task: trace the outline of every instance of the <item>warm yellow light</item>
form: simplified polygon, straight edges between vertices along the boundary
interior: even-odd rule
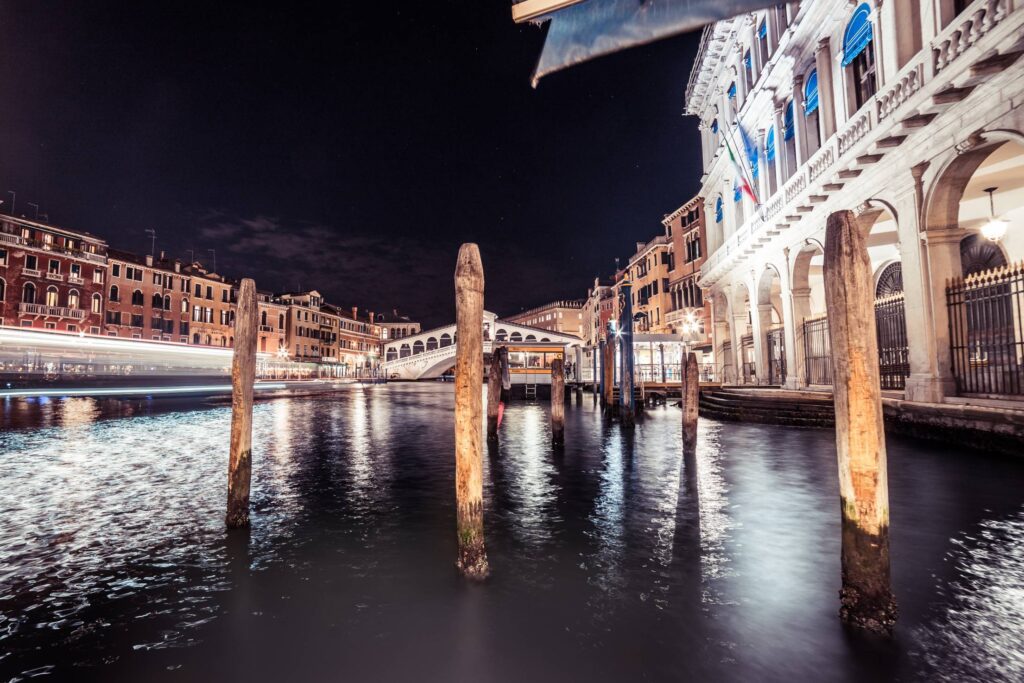
[[[994,242],[1001,240],[1006,234],[1008,225],[1006,221],[996,218],[994,218],[981,227],[981,234],[987,239]]]

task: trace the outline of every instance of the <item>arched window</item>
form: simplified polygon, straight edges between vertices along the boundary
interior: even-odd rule
[[[744,66],[744,76],[746,80],[746,86],[748,93],[753,87],[754,81],[752,67],[752,59],[750,50],[748,49],[744,54],[743,62]]]
[[[395,348],[389,347],[386,352],[386,361],[389,362],[393,361],[397,359],[398,354]]]
[[[267,311],[265,310],[261,312],[260,316],[261,323],[259,323],[263,326],[267,326]]]
[[[405,358],[411,356],[411,350],[409,345],[405,343],[401,345],[399,352],[399,358]]]
[[[771,127],[768,132],[765,141],[765,158],[767,169],[767,183],[769,196],[773,194],[777,190],[775,169],[776,159],[776,141],[775,128]]]
[[[438,347],[438,342],[437,338],[433,337],[428,337],[426,344],[426,350],[429,351],[436,350]]]
[[[200,345],[201,340],[200,337],[199,333],[194,333],[193,338],[193,344],[198,345]]]
[[[131,303],[134,306],[144,306],[144,296],[141,290],[134,290],[132,294],[132,298]]]
[[[522,342],[522,334],[517,331],[513,331],[510,336],[509,340],[512,342]]]
[[[6,283],[4,279],[0,278],[0,303],[2,303],[5,297],[6,289]]]
[[[36,299],[36,289],[33,283],[29,282],[24,285],[23,289],[22,302],[29,304],[34,304]]]
[[[158,293],[154,293],[152,300],[152,308],[155,310],[159,310],[163,308],[163,297]]]
[[[169,311],[171,310],[171,299],[169,295],[165,295],[163,299],[163,309]]]
[[[502,342],[507,341],[508,335],[507,330],[499,328],[496,333],[496,341]]]
[[[73,309],[78,309],[80,304],[80,296],[77,290],[73,289],[69,291],[67,301],[67,307]]]
[[[871,9],[867,3],[862,3],[854,11],[845,29],[843,42],[842,67],[850,69],[850,78],[853,90],[853,110],[859,110],[876,92],[875,66],[873,44],[873,32],[870,15]]]
[[[530,342],[534,342],[536,341],[536,337],[531,334],[526,336],[525,341]]]
[[[418,340],[413,344],[412,351],[413,355],[420,354],[424,352],[424,344],[422,340]]]
[[[181,301],[181,313],[186,313],[186,315],[189,311],[189,303],[187,299],[183,298]]]
[[[810,72],[806,79],[804,89],[804,113],[806,120],[807,139],[806,143],[809,155],[814,153],[820,147],[821,139],[819,116],[819,106],[818,75],[816,69]]]
[[[57,307],[59,304],[59,294],[58,289],[54,286],[47,287],[45,304],[50,307]]]
[[[715,207],[715,217],[716,223],[722,223],[724,219],[724,203],[722,197],[718,196],[716,200]]]
[[[110,288],[109,300],[112,302],[119,302],[119,290],[117,285],[112,285]]]
[[[440,347],[446,347],[452,345],[452,337],[447,333],[443,333],[440,338]]]
[[[881,298],[904,292],[901,263],[897,261],[886,266],[879,275],[876,285],[875,298]]]
[[[91,313],[96,314],[102,314],[102,296],[98,293],[94,293],[91,298]]]
[[[550,342],[550,339],[546,337],[540,339],[541,342]]]
[[[282,329],[285,327],[285,316],[282,312],[282,314],[279,314],[279,328]]]

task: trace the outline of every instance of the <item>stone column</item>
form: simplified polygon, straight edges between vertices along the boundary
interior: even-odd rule
[[[725,224],[731,227],[727,237],[731,237],[741,227],[737,222],[738,217],[733,199],[733,184],[737,179],[727,180],[723,182],[723,196],[724,218]]]
[[[767,340],[767,334],[772,324],[772,306],[770,302],[757,305],[757,314],[754,318],[754,342],[756,366],[758,384],[767,384],[770,380],[768,369],[770,361]]]
[[[785,251],[785,271],[781,285],[782,315],[783,319],[786,369],[785,374],[784,387],[794,389],[799,387],[799,378],[801,374],[798,367],[797,352],[797,329],[798,323],[795,318],[791,282],[791,266],[788,247]],[[802,332],[799,338],[802,342]]]
[[[794,320],[794,358],[795,366],[790,373],[794,377],[795,385],[800,387],[807,386],[806,373],[806,352],[803,322],[811,314],[811,287],[791,289],[792,313]]]
[[[775,168],[777,183],[777,191],[781,191],[783,186],[790,175],[785,150],[784,132],[782,124],[784,113],[784,104],[780,104],[775,101],[774,106],[773,118],[775,133]]]
[[[896,32],[889,29],[896,26],[896,20],[893,1],[885,2],[881,0],[876,0],[874,9],[868,18],[872,25],[873,37],[870,49],[875,49],[876,78],[877,88],[880,92],[891,77],[898,72],[897,58]],[[906,26],[906,31],[913,30]]]
[[[819,118],[821,126],[822,140],[822,146],[837,131],[836,110],[836,96],[833,81],[833,63],[830,47],[830,40],[826,38],[819,41],[815,56],[818,79],[819,105]]]
[[[804,79],[802,75],[794,76],[793,87],[794,130],[797,170],[807,161],[808,157],[806,121],[804,114]]]
[[[950,348],[949,321],[945,290],[947,279],[960,276],[961,272],[960,243],[966,233],[958,226],[949,226],[941,229],[932,229],[926,232],[929,285],[925,294],[930,300],[932,323],[932,337],[934,341],[934,365],[930,370],[931,377],[927,379],[928,388],[923,391],[920,382],[916,382],[913,400],[928,400],[939,403],[944,395],[955,395],[955,382],[952,372],[952,356]],[[908,325],[908,338],[911,331]]]

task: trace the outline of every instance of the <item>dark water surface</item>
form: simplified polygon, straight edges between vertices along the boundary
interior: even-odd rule
[[[875,639],[847,631],[838,623],[839,512],[833,432],[703,421],[696,470],[681,463],[679,409],[657,408],[631,434],[603,422],[589,399],[567,409],[566,448],[550,447],[546,405],[513,404],[507,412],[501,444],[485,453],[486,535],[493,577],[483,585],[468,585],[456,575],[451,385],[390,385],[351,389],[329,397],[282,399],[256,404],[251,534],[223,531],[230,408],[189,403],[99,402],[88,399],[0,403],[0,681],[49,674],[49,679],[157,681],[161,680],[540,681],[725,680],[741,681],[1024,680],[1024,461],[895,438],[889,440],[893,575],[902,618],[894,639]]]

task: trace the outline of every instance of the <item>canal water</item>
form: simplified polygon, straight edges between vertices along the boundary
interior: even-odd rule
[[[567,409],[566,447],[550,447],[546,404],[515,403],[506,411],[501,442],[485,452],[486,533],[492,576],[484,585],[467,584],[456,575],[451,384],[395,384],[351,388],[331,396],[264,401],[255,407],[252,532],[225,534],[223,522],[230,408],[222,404],[69,400],[0,402],[0,681],[46,676],[60,680],[636,681],[705,680],[755,681],[1024,680],[1024,461],[892,437],[889,441],[893,577],[901,618],[893,639],[874,638],[845,630],[837,619],[839,579],[839,506],[833,432],[703,421],[696,465],[681,462],[679,409],[655,408],[631,433],[603,422],[589,395]]]

